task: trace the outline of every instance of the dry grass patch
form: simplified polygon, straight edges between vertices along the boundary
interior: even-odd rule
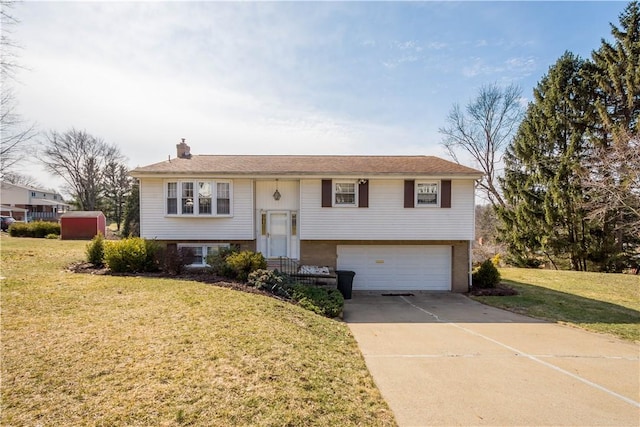
[[[345,325],[277,300],[194,282],[163,279],[75,274],[63,270],[64,265],[82,258],[86,242],[21,239],[2,236],[2,405],[2,425],[396,425],[393,417],[370,377],[356,343]]]

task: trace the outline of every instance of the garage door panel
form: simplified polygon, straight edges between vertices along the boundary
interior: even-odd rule
[[[354,284],[354,290],[451,290],[451,246],[387,245],[338,245],[338,269],[355,271]]]

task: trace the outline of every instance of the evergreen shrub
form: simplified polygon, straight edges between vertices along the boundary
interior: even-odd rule
[[[104,262],[113,272],[128,273],[154,271],[158,269],[158,261],[159,245],[154,241],[136,237],[132,237],[117,241],[109,241],[105,242],[104,251]]]
[[[104,264],[104,237],[100,231],[87,245],[86,250],[87,261],[97,267],[102,267]]]
[[[473,272],[472,277],[472,286],[475,288],[487,289],[488,288],[493,288],[500,283],[500,274],[498,270],[491,260],[487,259],[480,266],[477,270]]]
[[[243,282],[246,282],[250,273],[256,270],[262,269],[266,269],[267,265],[265,258],[261,253],[256,253],[252,251],[242,251],[240,252],[232,253],[226,257],[226,262],[232,271],[237,279]]]
[[[267,291],[275,295],[288,298],[290,297],[287,287],[287,279],[281,274],[271,270],[263,269],[259,269],[252,272],[248,275],[247,285],[263,290]]]
[[[209,266],[212,273],[219,276],[229,278],[234,278],[235,274],[234,272],[227,262],[227,258],[231,255],[238,252],[232,248],[220,248],[217,253],[213,254],[207,256],[206,261]]]
[[[316,313],[331,318],[338,317],[341,313],[343,309],[344,301],[343,295],[336,289],[328,289],[299,284],[291,286],[291,295],[293,299],[297,301],[300,306]]]

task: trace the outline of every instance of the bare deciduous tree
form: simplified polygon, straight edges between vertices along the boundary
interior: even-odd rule
[[[106,166],[111,163],[119,163],[123,158],[117,146],[108,144],[84,131],[72,129],[62,134],[52,131],[46,135],[46,139],[43,143],[44,147],[40,159],[48,171],[61,178],[68,184],[72,194],[81,210],[94,210],[98,209],[101,195],[103,190],[103,179]]]
[[[9,85],[9,80],[14,80],[16,70],[22,68],[17,61],[17,51],[19,47],[11,37],[11,28],[19,22],[9,12],[13,5],[13,1],[0,0],[0,78],[2,82],[2,92],[0,96],[0,179],[4,179],[4,175],[21,160],[25,158],[23,154],[26,146],[37,134],[35,125],[26,123],[17,112],[17,104],[14,91]]]
[[[44,186],[36,180],[33,176],[11,172],[7,172],[9,173],[4,174],[2,178],[3,181],[8,183],[25,186],[42,188]]]
[[[15,3],[14,1],[4,0],[0,0],[0,22],[1,26],[0,31],[0,44],[2,48],[0,52],[0,72],[4,78],[9,77],[13,78],[16,69],[21,68],[18,64],[16,51],[19,47],[12,37],[12,28],[19,22],[10,12]]]
[[[640,135],[622,130],[613,135],[613,141],[610,147],[598,147],[591,153],[582,181],[583,187],[588,195],[586,206],[588,213],[588,218],[596,219],[603,223],[608,220],[607,216],[613,213],[621,220],[615,222],[615,229],[623,228],[625,232],[634,235],[640,235]]]
[[[16,111],[16,103],[13,91],[9,88],[4,88],[0,97],[0,178],[4,179],[4,175],[8,173],[17,163],[24,159],[24,153],[26,146],[37,134],[36,126],[33,124],[27,124]]]
[[[444,137],[442,144],[455,162],[460,163],[464,157],[469,156],[485,174],[479,183],[479,187],[483,194],[492,205],[504,206],[504,201],[497,181],[499,164],[501,163],[504,149],[513,137],[523,117],[524,109],[521,104],[521,89],[514,84],[501,89],[496,83],[480,87],[478,95],[475,99],[469,102],[464,110],[456,103],[447,117],[447,125],[438,130]]]

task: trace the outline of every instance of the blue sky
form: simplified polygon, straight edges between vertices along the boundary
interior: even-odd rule
[[[618,18],[627,2],[603,2],[122,2],[27,2],[16,6],[13,13],[21,22],[14,30],[14,38],[24,47],[19,61],[29,70],[20,72],[17,88],[20,114],[43,130],[82,129],[120,147],[131,167],[162,161],[175,154],[175,144],[185,137],[194,154],[427,154],[445,157],[438,131],[454,103],[467,104],[484,84],[517,84],[523,89],[523,104],[531,99],[533,88],[565,50],[587,58],[603,38],[611,40],[610,22],[619,25]],[[56,182],[25,162],[23,172],[37,176],[41,182]]]

